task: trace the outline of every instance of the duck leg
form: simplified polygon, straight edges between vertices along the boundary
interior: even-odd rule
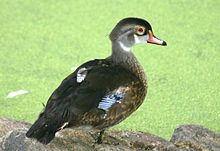
[[[100,131],[99,134],[96,139],[96,143],[98,144],[102,144],[102,139],[105,129],[104,129]]]

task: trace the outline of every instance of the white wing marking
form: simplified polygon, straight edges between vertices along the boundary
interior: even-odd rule
[[[87,73],[87,69],[86,68],[82,68],[78,70],[77,75],[77,80],[76,78],[77,82],[77,83],[81,83],[86,77]]]

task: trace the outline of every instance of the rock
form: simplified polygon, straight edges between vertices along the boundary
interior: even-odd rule
[[[28,128],[30,127],[30,123],[29,125],[28,123],[15,120],[13,120],[6,118],[0,117],[0,138],[8,133],[8,132],[18,128]]]
[[[86,151],[94,150],[95,142],[95,136],[98,132],[94,130],[73,129],[72,129],[67,128],[60,131],[56,134],[56,138],[51,141],[50,146],[54,146],[62,150],[65,148],[68,150]]]
[[[128,147],[122,145],[118,145],[114,146],[116,145],[101,144],[100,145],[96,145],[94,149],[94,151],[134,151],[134,150]]]
[[[49,151],[58,151],[63,150],[61,151],[76,150],[80,150],[84,151],[85,150],[90,151],[88,150],[93,150],[94,139],[90,133],[85,131],[79,130],[65,129],[57,133],[56,137],[52,142],[47,145],[44,145],[36,141],[37,140],[27,138],[25,135],[27,131],[30,127],[30,124],[23,122],[18,121],[5,118],[0,118],[0,151],[10,151],[14,150],[19,151],[30,151],[34,150]]]
[[[106,131],[103,135],[102,144],[97,144],[96,140],[99,135],[99,131],[92,129],[83,128],[71,129],[67,128],[63,130],[56,133],[56,137],[47,145],[43,145],[34,139],[30,139],[25,136],[26,132],[30,128],[30,124],[23,122],[12,120],[5,118],[0,118],[0,151],[14,151],[12,150],[21,151],[86,151],[140,151],[146,150],[153,151],[220,151],[220,136],[213,132],[208,129],[201,126],[191,125],[180,126],[180,127],[176,129],[170,141],[164,139],[154,135],[148,133],[142,132],[118,131]]]
[[[193,149],[197,151],[220,151],[220,135],[219,135],[208,129],[201,126],[195,125],[183,125],[175,129],[175,130],[172,136],[171,141],[172,142],[179,148],[189,148]]]
[[[121,131],[108,131],[104,134],[103,138],[103,142],[104,144],[117,145],[121,145],[126,146],[132,149],[137,150],[156,150],[157,148],[162,150],[172,146],[174,147],[174,145],[168,141],[159,137],[148,133],[140,132]]]
[[[93,150],[94,146],[87,141],[92,136],[88,136],[90,135],[86,133],[80,133],[84,131],[81,131],[77,132],[77,131],[69,129],[63,130],[61,135],[60,133],[58,137],[57,137],[50,143],[48,145],[44,145],[40,143],[34,139],[30,139],[25,136],[26,133],[28,129],[26,128],[22,128],[24,129],[16,129],[7,133],[5,136],[0,139],[0,150],[3,151],[14,151],[12,150],[20,151],[39,151],[37,150],[44,151],[70,151],[68,150],[87,151]],[[63,137],[62,135],[66,134],[64,133],[70,133],[66,136],[68,137]],[[85,140],[82,139],[85,138]]]
[[[25,134],[27,130],[28,129],[22,128],[24,129],[16,129],[13,131],[11,131],[3,137],[0,143],[0,150],[5,151],[58,151],[58,149],[52,148],[51,148],[48,146],[46,146],[34,140],[28,139],[29,138],[25,137]]]

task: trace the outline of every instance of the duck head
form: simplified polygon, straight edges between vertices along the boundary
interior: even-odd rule
[[[124,18],[126,19],[122,19],[114,28],[110,34],[110,40],[112,41],[113,45],[119,45],[122,49],[126,51],[130,51],[131,47],[135,45],[136,44],[144,43],[148,43],[160,45],[165,46],[167,45],[166,42],[154,36],[152,28],[150,24],[145,20],[138,18]]]

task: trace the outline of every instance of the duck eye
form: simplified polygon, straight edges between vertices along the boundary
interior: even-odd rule
[[[143,27],[137,27],[136,30],[136,34],[141,35],[143,35],[145,32],[145,28]]]

